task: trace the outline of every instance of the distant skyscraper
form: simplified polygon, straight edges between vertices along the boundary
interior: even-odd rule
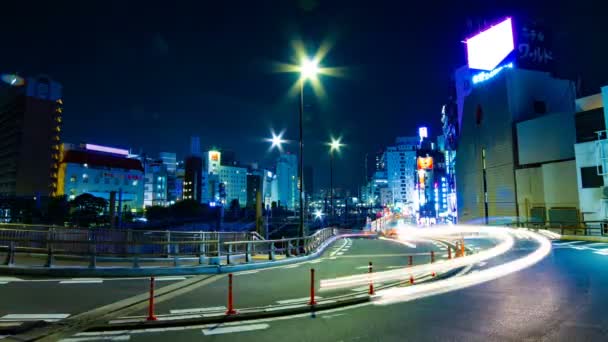
[[[203,170],[202,165],[202,160],[200,157],[192,156],[185,159],[185,171],[183,191],[183,200],[194,200],[199,203],[201,203],[202,197],[202,174]]]
[[[3,77],[4,82],[0,82],[0,155],[0,196],[47,196],[56,194],[58,187],[58,172],[60,153],[60,137],[63,106],[61,85],[44,76],[25,80],[13,74],[10,78]]]
[[[385,161],[388,187],[391,191],[394,204],[405,204],[414,202],[415,194],[416,158],[416,152],[419,141],[419,137],[397,137],[395,146],[387,147],[385,154]]]
[[[298,196],[298,170],[297,168],[298,164],[296,154],[284,153],[280,155],[277,161],[276,170],[277,184],[278,198],[281,206],[294,210],[296,208]]]
[[[200,137],[196,136],[192,136],[190,142],[190,154],[193,156],[201,156],[201,150]]]
[[[175,173],[176,169],[177,163],[176,153],[166,152],[162,152],[159,154],[159,158],[163,161],[161,162],[166,166],[167,170],[167,172],[171,173]]]

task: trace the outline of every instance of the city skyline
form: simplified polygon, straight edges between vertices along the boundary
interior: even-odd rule
[[[305,163],[314,166],[317,186],[327,186],[329,157],[324,146],[330,135],[342,136],[348,146],[339,157],[337,186],[354,189],[363,182],[363,172],[349,172],[363,164],[364,155],[389,145],[395,137],[413,135],[417,126],[428,126],[432,137],[440,134],[440,108],[449,95],[451,72],[465,62],[461,41],[467,36],[467,19],[496,18],[507,15],[539,18],[553,29],[557,70],[572,79],[582,77],[582,92],[592,93],[607,76],[593,69],[606,54],[603,47],[587,43],[593,40],[583,33],[597,23],[597,17],[587,15],[585,23],[575,18],[557,20],[569,7],[529,5],[515,12],[516,5],[497,7],[477,5],[473,10],[447,6],[437,8],[433,22],[404,12],[402,4],[370,9],[307,1],[278,4],[269,2],[229,9],[221,4],[195,5],[188,9],[168,8],[150,8],[152,15],[146,19],[133,19],[130,14],[139,8],[137,4],[125,5],[115,3],[87,12],[77,6],[59,11],[49,8],[51,22],[38,11],[39,18],[14,35],[3,40],[12,53],[4,55],[4,72],[16,72],[30,77],[43,72],[64,85],[65,90],[64,139],[71,142],[89,141],[112,146],[126,146],[152,154],[174,150],[181,159],[188,153],[188,136],[200,135],[203,148],[219,147],[234,150],[243,162],[256,161],[267,165],[275,159],[264,141],[272,131],[286,131],[286,151],[297,152],[297,100],[287,93],[297,76],[272,72],[274,63],[294,60],[293,41],[301,38],[308,53],[312,54],[327,40],[332,46],[323,62],[328,66],[346,67],[345,77],[324,79],[325,96],[319,98],[306,86],[304,122]],[[584,48],[591,51],[592,60],[573,73],[574,51]],[[262,14],[273,13],[262,21],[255,18]],[[220,21],[213,16],[219,13],[227,15]],[[78,32],[71,31],[71,25],[82,27]],[[49,48],[47,41],[58,45]],[[425,29],[424,39],[418,32]]]

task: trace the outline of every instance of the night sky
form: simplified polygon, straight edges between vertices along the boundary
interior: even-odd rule
[[[286,139],[297,139],[297,97],[288,97],[288,91],[298,76],[273,72],[273,62],[292,62],[295,56],[291,41],[302,39],[309,53],[313,54],[324,39],[333,42],[333,48],[322,62],[323,66],[346,66],[346,76],[339,78],[321,78],[327,95],[319,99],[308,86],[305,93],[305,163],[315,166],[315,188],[328,185],[328,154],[324,144],[330,135],[341,136],[347,145],[337,162],[335,184],[353,189],[363,182],[363,156],[392,143],[398,135],[415,135],[418,125],[429,125],[431,135],[439,134],[440,108],[449,95],[450,73],[465,62],[463,40],[466,36],[468,19],[486,18],[490,22],[508,15],[538,18],[553,30],[553,43],[559,75],[573,79],[582,77],[582,93],[599,92],[599,86],[608,84],[608,54],[605,42],[605,23],[599,3],[593,8],[580,1],[541,4],[537,2],[499,2],[427,1],[429,7],[413,6],[405,1],[322,1],[318,0],[236,1],[203,1],[189,3],[122,1],[77,2],[21,1],[21,5],[2,4],[0,72],[27,75],[47,74],[64,85],[64,140],[68,142],[89,142],[129,148],[155,155],[161,151],[173,151],[183,158],[188,151],[190,135],[200,135],[203,148],[216,147],[235,151],[241,162],[259,161],[263,165],[271,165],[277,153],[268,151],[270,130],[286,130]],[[285,147],[295,153],[298,144],[292,143]]]

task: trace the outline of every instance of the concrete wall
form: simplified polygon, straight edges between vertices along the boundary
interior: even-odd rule
[[[606,210],[605,201],[602,200],[602,187],[594,188],[582,188],[582,181],[580,169],[583,167],[597,166],[596,151],[596,142],[594,141],[576,144],[575,143],[576,175],[579,203],[582,219],[587,220],[600,220],[606,218]]]
[[[561,113],[549,114],[538,118],[517,123],[517,141],[519,165],[531,164],[563,160],[574,158],[574,148],[573,146],[576,142],[576,131],[573,111],[566,113]]]
[[[544,190],[543,173],[541,167],[536,167],[534,168],[516,169],[517,194],[520,217],[526,221],[530,221],[530,208],[539,206],[546,207],[545,202]]]
[[[544,196],[547,207],[570,207],[579,208],[578,197],[577,175],[576,162],[574,160],[562,162],[543,164],[542,167],[544,192]]]

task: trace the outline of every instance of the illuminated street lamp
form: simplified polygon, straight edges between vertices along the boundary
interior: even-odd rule
[[[304,101],[303,96],[304,82],[307,80],[316,80],[317,75],[319,72],[318,61],[307,58],[303,58],[299,67],[300,77],[299,82],[300,86],[299,121],[299,163],[298,167],[299,185],[299,215],[300,219],[299,226],[299,237],[305,237],[304,220],[304,209],[303,188],[304,184],[303,173],[303,113]]]
[[[332,136],[330,144],[329,142],[328,144],[330,147],[330,152],[329,150],[330,156],[330,196],[331,216],[333,220],[334,214],[334,199],[333,192],[334,194],[333,185],[333,169],[334,151],[338,153],[341,150],[339,149],[345,145],[341,143],[341,138],[335,139]]]
[[[283,139],[283,136],[284,132],[277,134],[271,131],[272,137],[265,140],[271,143],[271,147],[270,148],[271,150],[275,148],[275,147],[280,151],[282,151],[282,144],[287,143],[287,140]]]

